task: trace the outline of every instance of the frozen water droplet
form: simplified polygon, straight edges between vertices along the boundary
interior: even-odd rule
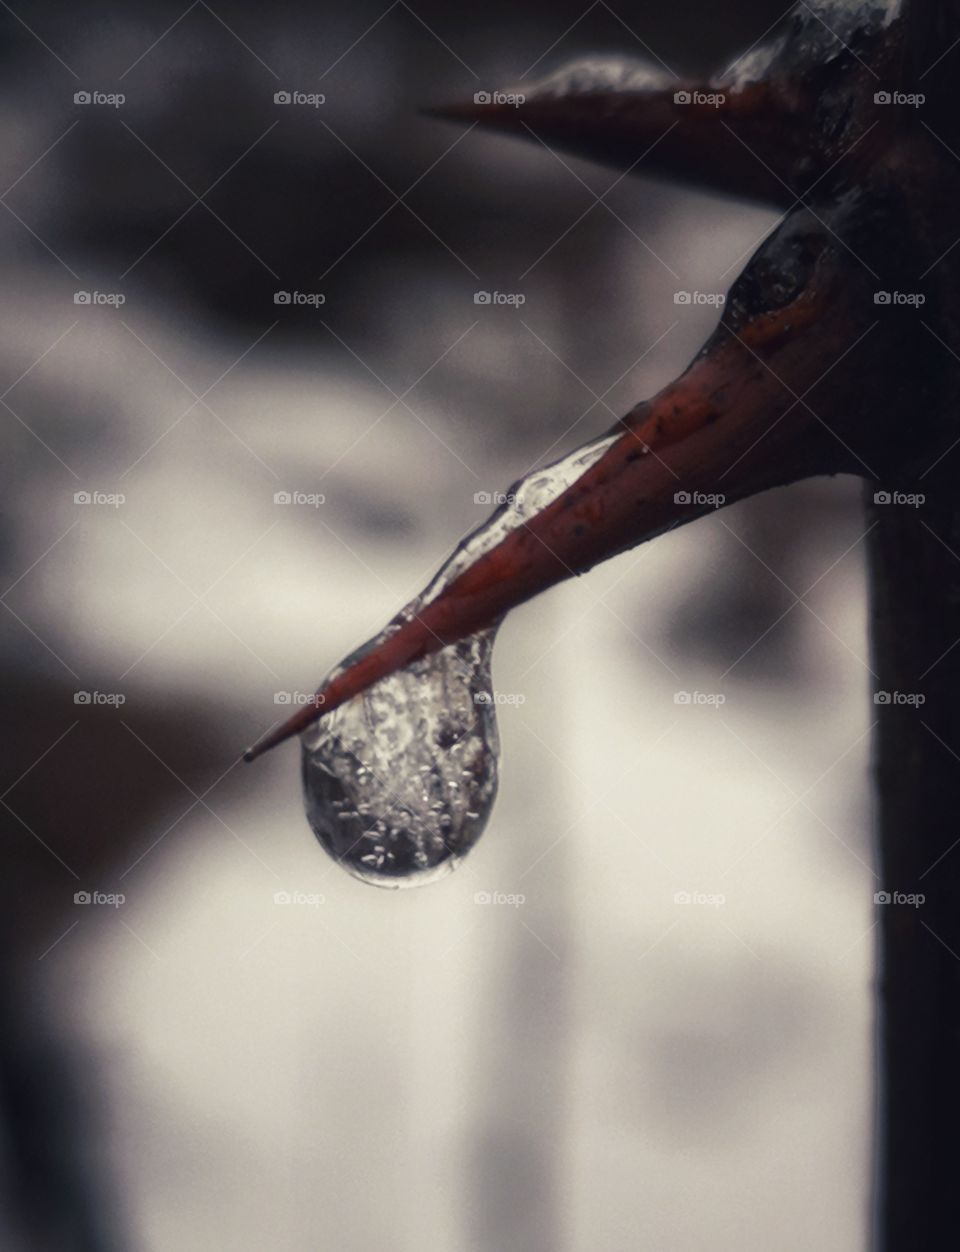
[[[395,887],[426,882],[454,868],[482,834],[496,795],[499,749],[490,668],[495,625],[419,659],[370,685],[354,698],[331,709],[302,733],[305,802],[308,818],[322,846],[352,874],[376,885]],[[327,678],[320,691],[379,648],[447,590],[466,570],[559,496],[601,458],[619,437],[617,433],[592,441],[551,466],[535,471],[512,487],[503,504],[485,524],[466,537],[422,594],[400,611],[385,630],[343,661]]]
[[[317,722],[302,735],[305,802],[308,819],[322,846],[352,874],[375,885],[394,887],[421,884],[452,870],[473,846],[486,825],[496,793],[499,749],[494,702],[474,699],[479,694],[490,695],[490,664],[494,632],[489,630],[446,647],[384,679]]]

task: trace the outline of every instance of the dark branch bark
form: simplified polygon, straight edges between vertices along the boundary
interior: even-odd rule
[[[871,535],[875,664],[881,692],[926,696],[923,705],[893,703],[877,705],[876,771],[879,794],[879,888],[885,892],[923,895],[923,904],[888,903],[879,906],[880,1175],[878,1180],[877,1245],[881,1252],[939,1252],[955,1244],[960,1224],[960,909],[960,647],[960,503],[946,494],[918,508],[868,504],[877,524]]]

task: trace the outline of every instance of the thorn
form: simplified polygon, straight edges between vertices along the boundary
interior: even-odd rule
[[[615,425],[604,453],[549,504],[507,532],[411,615],[408,609],[383,632],[342,663],[309,702],[247,752],[250,760],[298,733],[381,680],[445,646],[495,625],[512,609],[562,581],[675,526],[712,512],[719,505],[815,474],[837,471],[837,444],[806,406],[793,401],[815,383],[827,362],[836,360],[836,345],[849,321],[847,301],[864,298],[845,270],[826,286],[802,293],[782,308],[722,326],[684,374]],[[797,333],[816,325],[821,354],[809,343],[798,352]],[[781,244],[775,236],[767,254],[792,256],[789,232]],[[719,498],[705,493],[715,484],[724,493]],[[762,369],[764,356],[775,363]]]

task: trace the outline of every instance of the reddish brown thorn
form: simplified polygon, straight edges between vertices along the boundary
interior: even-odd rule
[[[604,454],[551,503],[505,535],[412,614],[395,619],[393,632],[365,647],[338,669],[312,702],[269,733],[246,754],[247,761],[298,733],[380,680],[437,649],[494,625],[510,610],[557,583],[666,530],[712,511],[719,503],[730,503],[762,490],[841,467],[838,447],[806,406],[795,401],[849,342],[846,337],[850,319],[845,295],[854,285],[824,264],[792,302],[782,308],[731,317],[685,374],[618,424]],[[817,341],[809,339],[815,324]]]

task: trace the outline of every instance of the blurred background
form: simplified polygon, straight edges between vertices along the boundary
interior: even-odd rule
[[[675,291],[725,292],[777,215],[426,119],[418,109],[535,78],[585,53],[639,55],[679,71],[721,68],[781,17],[781,0],[488,4],[350,3],[58,5],[41,1],[0,11],[3,514],[0,638],[3,690],[0,1030],[0,1242],[12,1252],[205,1252],[209,1248],[542,1252],[849,1249],[864,1245],[870,1186],[872,927],[867,755],[870,710],[859,485],[848,480],[810,483],[727,510],[618,559],[514,613],[500,633],[495,665],[503,754],[501,794],[488,831],[457,875],[418,891],[382,892],[348,878],[317,846],[303,816],[295,745],[243,767],[238,754],[411,596],[514,478],[580,444],[678,374],[712,329],[716,307],[674,304]],[[475,304],[478,290],[524,295],[523,305]],[[326,100],[275,105],[280,90]]]

